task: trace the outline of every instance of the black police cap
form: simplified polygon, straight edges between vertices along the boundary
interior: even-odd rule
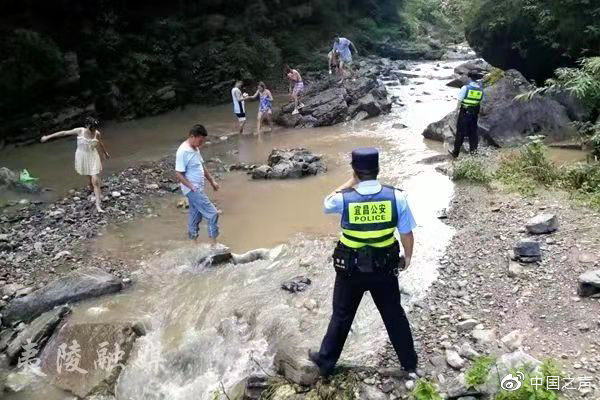
[[[362,172],[368,172],[375,171],[379,169],[379,153],[377,149],[373,148],[358,148],[352,151],[352,160],[351,164],[354,170]]]

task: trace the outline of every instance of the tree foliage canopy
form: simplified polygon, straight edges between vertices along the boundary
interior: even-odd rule
[[[525,76],[542,82],[551,76],[556,68],[574,65],[579,58],[600,55],[600,2],[592,0],[472,0],[466,11],[466,35],[469,43],[491,63],[504,69],[515,68],[522,72]]]

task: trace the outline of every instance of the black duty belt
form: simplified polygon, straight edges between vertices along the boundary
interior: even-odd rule
[[[398,241],[391,246],[384,248],[377,248],[368,246],[358,249],[350,248],[339,242],[333,254],[333,266],[338,273],[342,273],[348,276],[358,272],[363,273],[392,273],[397,274],[399,269],[403,269],[403,257],[400,257],[399,250],[400,252]],[[376,240],[380,241],[383,239],[379,238]]]

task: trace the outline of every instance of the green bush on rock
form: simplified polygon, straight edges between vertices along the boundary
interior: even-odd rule
[[[468,155],[453,163],[452,179],[456,181],[463,181],[486,184],[490,182],[493,177],[486,164],[484,159],[472,155]]]
[[[414,400],[443,400],[437,389],[435,385],[431,382],[425,379],[419,379],[416,383],[414,390],[412,392],[412,396]]]

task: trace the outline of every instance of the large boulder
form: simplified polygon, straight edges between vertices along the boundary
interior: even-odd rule
[[[516,101],[515,97],[534,89],[517,70],[509,70],[504,73],[503,77],[491,86],[484,89],[485,95],[481,110],[479,121],[479,134],[488,144],[498,147],[506,147],[515,146],[527,143],[529,136],[540,133],[546,136],[546,141],[551,142],[560,141],[577,136],[565,107],[550,97],[542,97],[529,101]],[[430,139],[452,143],[455,133],[456,110],[440,120],[431,124],[423,131],[423,136]]]
[[[47,379],[53,384],[58,387],[71,392],[80,398],[95,394],[104,395],[114,393],[114,386],[121,371],[127,361],[134,343],[138,336],[130,323],[96,323],[82,322],[64,324],[48,343],[41,354],[41,370],[47,375]],[[68,357],[74,353],[79,357]]]
[[[355,79],[347,79],[341,84],[338,77],[328,76],[319,76],[309,83],[305,82],[306,89],[302,96],[303,107],[299,110],[299,114],[293,115],[294,104],[289,103],[275,110],[274,115],[275,122],[288,128],[296,128],[329,126],[350,120],[360,115],[360,119],[370,118],[390,112],[392,104],[388,97],[387,89],[377,78],[384,66],[367,63],[360,71],[360,76]]]
[[[3,312],[5,321],[9,324],[19,321],[29,322],[41,314],[57,306],[120,291],[122,288],[121,280],[114,276],[97,268],[84,268],[57,279],[44,287],[24,297],[17,298],[10,303]]]
[[[299,346],[295,346],[288,342],[285,342],[280,344],[275,356],[274,362],[278,373],[285,377],[287,380],[303,386],[310,386],[316,383],[319,376],[319,368],[307,358],[308,350]]]
[[[18,334],[16,338],[9,345],[6,352],[11,363],[15,364],[20,354],[26,349],[28,355],[35,357],[45,344],[47,340],[53,333],[56,328],[62,320],[70,311],[69,306],[61,306],[43,314],[34,320],[31,324]]]
[[[268,165],[259,166],[252,171],[252,179],[298,179],[307,176],[315,175],[325,172],[327,169],[320,155],[314,154],[308,150],[303,148],[287,150],[273,149],[268,158]]]

